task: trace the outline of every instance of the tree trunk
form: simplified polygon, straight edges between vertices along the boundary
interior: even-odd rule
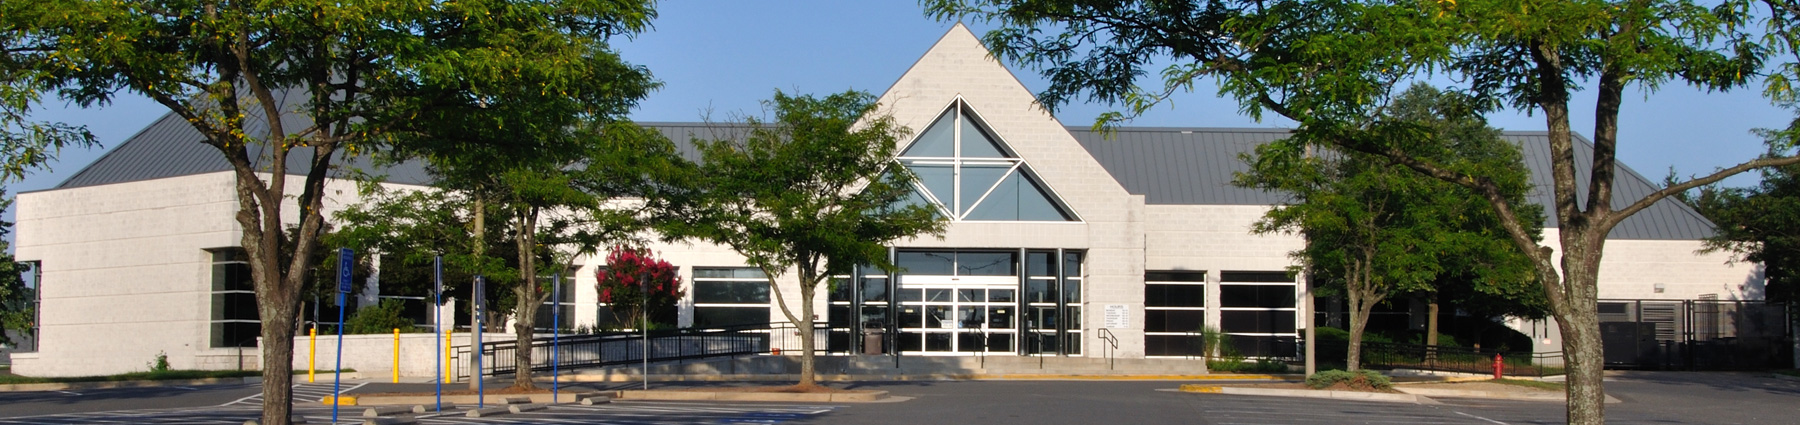
[[[1358,289],[1353,288],[1348,291],[1351,302],[1350,311],[1350,320],[1348,334],[1348,343],[1346,361],[1346,370],[1354,372],[1361,369],[1361,345],[1370,313],[1374,304],[1379,302],[1379,299],[1369,294],[1360,293]]]
[[[1348,345],[1346,353],[1346,370],[1354,372],[1361,369],[1361,345],[1369,316],[1374,305],[1386,298],[1382,291],[1374,288],[1371,273],[1374,254],[1372,250],[1363,250],[1363,260],[1353,260],[1346,271],[1346,292],[1349,298],[1350,320],[1348,327]]]
[[[1440,306],[1438,302],[1436,293],[1432,293],[1429,300],[1428,298],[1427,325],[1425,340],[1427,347],[1435,347],[1439,345],[1439,316]]]
[[[802,284],[800,288],[801,296],[801,320],[796,324],[800,334],[802,351],[801,356],[801,367],[798,386],[807,387],[816,385],[815,370],[816,372],[814,348],[815,350],[814,320],[814,309],[812,301],[815,289],[813,285]]]
[[[1562,278],[1563,288],[1566,298],[1560,305],[1552,304],[1563,339],[1564,360],[1567,373],[1567,418],[1570,424],[1599,425],[1604,423],[1603,351],[1597,314],[1597,283],[1599,262],[1604,246],[1604,232],[1597,228],[1585,228],[1564,236],[1562,242],[1565,249],[1562,260],[1564,272]]]
[[[1427,327],[1425,341],[1428,348],[1426,351],[1426,359],[1427,364],[1436,362],[1437,356],[1437,350],[1434,349],[1439,345],[1439,317],[1440,305],[1438,301],[1438,293],[1433,292],[1428,295]]]
[[[532,353],[534,338],[535,314],[543,301],[539,295],[536,263],[535,236],[537,220],[537,208],[525,207],[520,212],[518,230],[514,239],[518,245],[521,280],[520,284],[515,290],[517,303],[514,312],[514,324],[516,339],[514,354],[515,368],[514,388],[535,389],[532,379]]]

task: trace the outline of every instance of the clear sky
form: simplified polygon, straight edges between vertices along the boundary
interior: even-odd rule
[[[776,88],[793,93],[832,93],[854,88],[880,94],[953,25],[928,19],[913,1],[662,1],[653,31],[614,43],[626,60],[647,66],[665,86],[645,100],[632,116],[637,121],[697,121],[709,115],[723,120],[735,113],[760,113],[759,101],[770,97]],[[1645,176],[1660,181],[1672,165],[1683,175],[1706,172],[1750,159],[1764,151],[1759,139],[1748,133],[1752,128],[1784,126],[1794,114],[1771,105],[1754,90],[1712,95],[1677,85],[1649,95],[1638,89],[1627,93],[1621,119],[1620,160]],[[165,113],[161,106],[140,97],[123,96],[110,107],[82,110],[51,101],[34,117],[88,126],[109,149]],[[1257,122],[1239,114],[1236,102],[1203,87],[1129,124],[1143,126],[1234,127],[1281,127],[1284,122]],[[50,188],[104,153],[104,149],[65,151],[50,171],[39,171],[7,189],[12,193]],[[1502,111],[1491,116],[1491,124],[1509,130],[1544,130],[1542,116]],[[1107,105],[1065,105],[1057,116],[1066,125],[1091,125],[1096,114],[1113,109]],[[1577,93],[1573,126],[1582,135],[1592,134],[1592,92]],[[1032,70],[1008,64],[1034,93],[1048,84]],[[1728,180],[1733,185],[1754,184],[1754,176]],[[970,23],[978,34],[992,26]]]

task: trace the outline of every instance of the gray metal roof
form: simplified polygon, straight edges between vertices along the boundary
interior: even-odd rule
[[[168,113],[123,142],[54,188],[61,189],[227,171],[232,169],[217,149],[203,143],[204,137],[181,117],[173,113]],[[374,167],[368,157],[353,157],[346,161],[341,150],[331,175],[343,177],[345,169],[359,170],[384,177],[387,182],[410,184],[427,184],[431,181],[422,164],[410,163],[384,167]],[[249,136],[260,138],[268,133],[268,127],[259,108],[246,109],[245,131]],[[286,164],[291,175],[304,175],[313,150],[304,147],[291,150]],[[302,91],[276,93],[285,110],[292,110],[303,103]],[[311,125],[311,121],[301,114],[285,114],[282,125],[287,129],[300,129]],[[252,145],[250,154],[258,169],[267,170],[261,163],[263,145]]]
[[[1107,137],[1086,127],[1067,127],[1068,131],[1131,193],[1145,196],[1148,204],[1175,205],[1268,205],[1288,202],[1287,194],[1238,187],[1231,184],[1233,172],[1248,171],[1248,165],[1239,159],[1240,154],[1253,152],[1255,146],[1286,137],[1290,130],[1280,129],[1183,128],[1122,127]],[[1662,200],[1626,219],[1611,231],[1608,239],[1690,240],[1713,236],[1715,225],[1687,206],[1671,198]],[[1532,202],[1547,206],[1552,204],[1549,146],[1547,132],[1505,132],[1502,137],[1521,146],[1525,163],[1530,170],[1534,191],[1529,195]],[[1620,208],[1657,190],[1659,186],[1620,163],[1615,183],[1613,207]],[[1576,164],[1590,164],[1593,152],[1592,143],[1577,136],[1575,147]],[[1577,167],[1578,193],[1585,195],[1590,169]],[[1546,228],[1556,228],[1554,212],[1547,209]]]
[[[1109,138],[1082,126],[1067,129],[1129,193],[1144,195],[1148,204],[1171,205],[1269,205],[1287,202],[1287,194],[1231,186],[1232,174],[1249,169],[1239,158],[1240,153],[1252,152],[1257,145],[1284,138],[1290,131],[1283,129],[1121,127]],[[61,189],[216,172],[230,171],[229,165],[212,147],[202,144],[200,134],[179,117],[169,113],[55,187]],[[1714,226],[1690,208],[1672,199],[1666,199],[1624,221],[1608,236],[1613,239],[1653,239],[1692,240],[1714,235]],[[692,139],[731,139],[743,137],[745,126],[720,123],[642,123],[676,142],[679,153],[693,161],[700,158]],[[1503,137],[1520,144],[1535,187],[1531,200],[1542,205],[1550,205],[1548,144],[1545,132],[1506,132]],[[429,184],[432,180],[422,165],[416,162],[376,168],[366,158],[340,160],[339,169],[354,169],[385,176],[387,182],[410,184]],[[1636,200],[1657,189],[1657,185],[1621,164],[1615,191],[1615,200]],[[311,152],[299,148],[290,155],[289,171],[298,174]],[[1578,138],[1576,163],[1587,164],[1592,155],[1592,144]],[[305,127],[308,123],[296,114],[285,123],[290,128]],[[249,133],[256,135],[266,132],[266,127],[250,123]],[[1579,180],[1585,182],[1588,170],[1578,170]],[[1545,227],[1555,227],[1554,219],[1549,219]],[[1578,190],[1585,194],[1585,183]]]

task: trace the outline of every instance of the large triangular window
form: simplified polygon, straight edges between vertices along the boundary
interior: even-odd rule
[[[1073,214],[1036,178],[1024,160],[1017,157],[979,121],[971,109],[959,99],[930,125],[901,153],[899,160],[918,177],[918,196],[957,221],[1077,221]]]

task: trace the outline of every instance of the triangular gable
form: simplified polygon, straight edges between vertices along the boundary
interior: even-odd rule
[[[892,117],[899,124],[913,130],[914,135],[897,150],[902,158],[949,157],[961,158],[970,181],[958,181],[955,167],[944,161],[913,168],[923,181],[922,186],[951,188],[929,196],[944,208],[946,215],[960,213],[966,220],[995,221],[988,217],[1011,217],[1018,208],[1020,221],[1122,222],[1130,220],[1120,201],[1133,197],[1084,149],[1056,118],[1038,104],[1034,95],[1006,67],[1001,65],[966,26],[955,24],[880,97],[881,113]],[[982,205],[984,196],[1015,199],[1010,209]],[[997,167],[1010,159],[1027,164],[1009,173]],[[943,120],[956,114],[959,106],[976,120]],[[942,133],[963,133],[961,152],[950,151],[957,140]],[[979,166],[982,158],[993,160],[996,170]],[[1047,204],[1051,214],[1027,214]]]

